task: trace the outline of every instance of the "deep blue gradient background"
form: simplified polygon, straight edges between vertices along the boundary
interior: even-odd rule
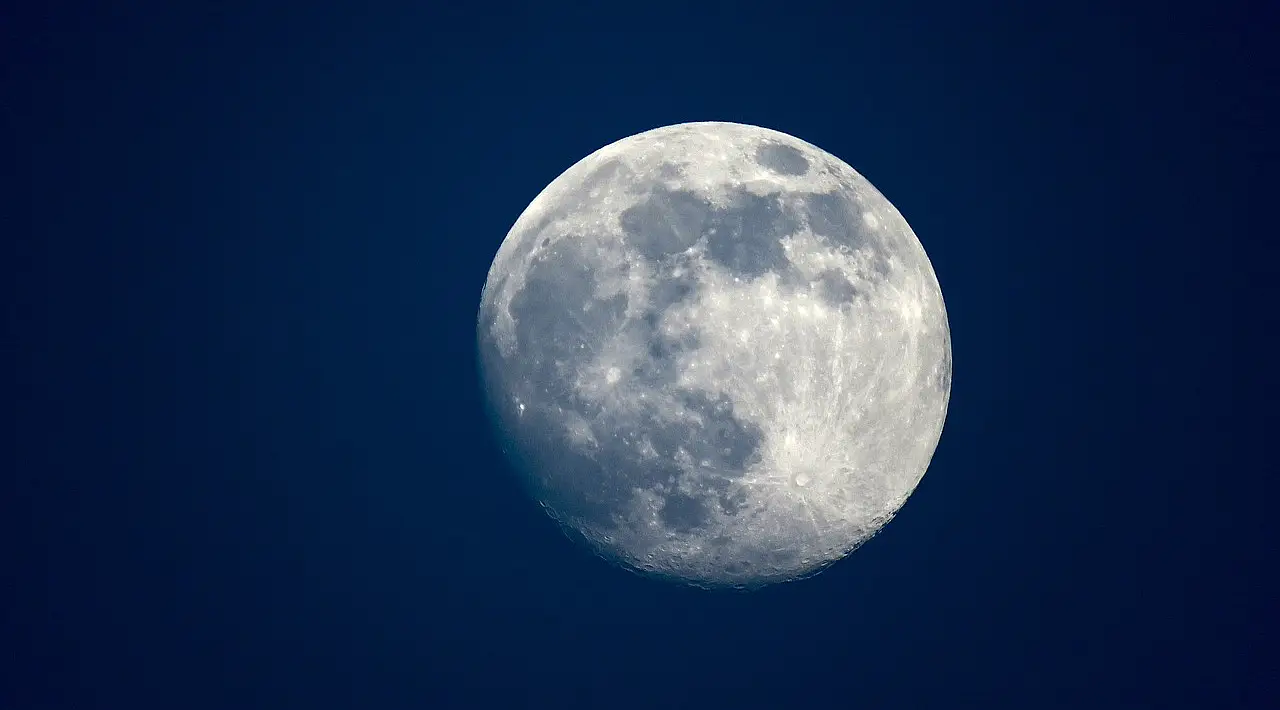
[[[5,402],[13,407],[4,470],[0,708],[959,707],[1261,707],[1276,694],[1270,498],[1274,465],[1245,458],[1236,444],[1235,286],[1257,272],[1239,244],[1262,193],[1262,105],[1277,66],[1263,45],[1274,24],[1228,5],[1193,9],[1131,2],[982,3],[600,5],[573,13],[538,4],[432,9],[432,3],[277,3],[231,10],[213,3],[8,5],[0,12],[1,164],[13,181],[3,200]],[[786,131],[843,157],[903,211],[931,255],[949,307],[956,363],[951,415],[930,471],[897,520],[856,554],[814,579],[750,594],[714,594],[653,582],[604,565],[571,545],[514,484],[487,431],[476,385],[473,318],[490,259],[521,210],[557,174],[594,149],[641,130],[688,120],[736,120]]]

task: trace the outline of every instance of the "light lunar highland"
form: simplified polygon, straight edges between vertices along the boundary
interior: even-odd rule
[[[922,479],[940,437],[949,401],[952,365],[948,321],[939,284],[923,247],[900,213],[856,170],[813,145],[777,131],[733,123],[688,123],[651,130],[604,147],[569,168],[532,201],[505,238],[488,273],[478,315],[478,346],[485,391],[504,447],[535,496],[572,536],[580,537],[602,555],[633,569],[708,587],[753,587],[807,576],[853,551],[890,521]]]

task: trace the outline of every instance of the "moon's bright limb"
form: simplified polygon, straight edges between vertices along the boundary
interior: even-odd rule
[[[939,440],[951,392],[950,332],[939,284],[922,246],[900,213],[855,169],[816,147],[777,131],[733,123],[691,123],[656,129],[610,144],[572,166],[534,199],[505,238],[488,274],[479,311],[478,338],[485,388],[505,447],[548,512],[602,553],[631,567],[707,586],[755,586],[807,575],[850,553],[887,523],[921,480]]]

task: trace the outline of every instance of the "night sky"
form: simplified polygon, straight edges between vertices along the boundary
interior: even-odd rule
[[[1248,459],[1237,446],[1236,285],[1257,270],[1236,242],[1251,230],[1248,204],[1275,198],[1260,189],[1264,95],[1274,89],[1273,23],[1227,4],[1092,2],[595,3],[592,11],[475,3],[317,3],[6,3],[0,19],[0,200],[6,464],[0,465],[0,709],[503,708],[1276,707],[1272,521],[1274,462]],[[862,549],[817,577],[752,593],[711,593],[644,578],[605,564],[570,542],[521,490],[493,442],[477,384],[474,321],[485,274],[503,236],[532,198],[570,164],[607,143],[658,126],[692,120],[731,120],[785,131],[841,157],[874,183],[905,215],[930,255],[948,306],[955,359],[950,416],[927,476],[896,519]]]

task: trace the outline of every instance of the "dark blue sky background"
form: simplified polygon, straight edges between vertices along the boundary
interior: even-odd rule
[[[1125,2],[983,2],[598,4],[570,12],[541,4],[367,3],[10,3],[0,14],[2,218],[6,429],[0,570],[0,708],[617,708],[954,707],[1262,707],[1276,696],[1273,549],[1268,542],[1273,466],[1238,449],[1235,286],[1260,273],[1239,240],[1252,232],[1249,205],[1275,198],[1261,189],[1263,99],[1274,87],[1273,22],[1244,10]],[[607,566],[570,544],[515,485],[487,432],[476,384],[473,319],[489,262],[518,213],[559,172],[598,147],[641,130],[688,120],[734,120],[786,131],[840,156],[869,178],[908,218],[931,256],[950,310],[955,368],[951,414],[930,471],[897,520],[856,554],[814,579],[750,594],[713,594],[650,581]]]

